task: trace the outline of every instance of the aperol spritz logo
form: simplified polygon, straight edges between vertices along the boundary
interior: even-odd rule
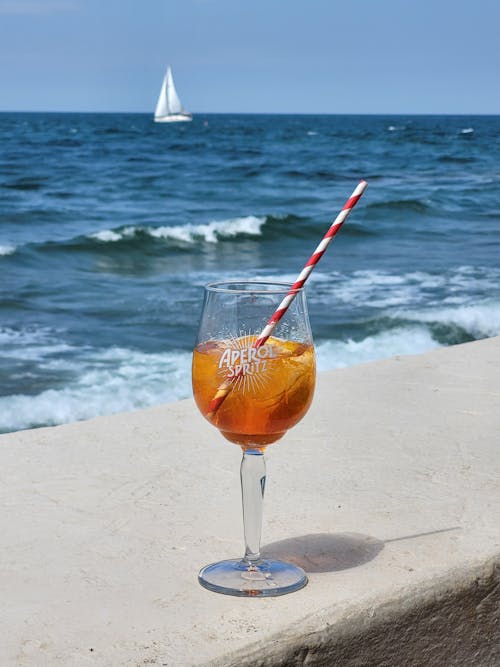
[[[230,339],[227,346],[220,356],[218,367],[221,374],[225,378],[242,385],[242,389],[260,388],[266,384],[270,376],[269,363],[278,357],[278,348],[271,344],[265,344],[257,348],[253,347],[255,336],[245,335],[238,338]]]

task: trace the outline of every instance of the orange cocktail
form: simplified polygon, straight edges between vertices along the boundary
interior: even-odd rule
[[[192,382],[195,401],[203,416],[230,441],[240,446],[243,451],[240,470],[245,544],[245,556],[211,563],[200,570],[197,580],[207,589],[228,595],[247,596],[276,596],[298,590],[307,584],[307,576],[303,569],[294,564],[271,558],[263,558],[260,549],[263,498],[266,481],[265,451],[267,446],[278,440],[305,415],[312,401],[315,382],[315,357],[304,289],[292,289],[290,284],[267,281],[225,281],[205,286],[204,302],[192,361]],[[268,318],[277,311],[280,315],[270,324]]]
[[[258,348],[252,347],[258,336],[246,335],[226,340],[210,340],[196,345],[193,356],[193,390],[195,400],[200,411],[228,440],[242,446],[265,446],[278,440],[305,415],[312,401],[315,382],[315,358],[312,344],[270,337],[265,344]],[[227,396],[215,413],[210,413],[209,406],[221,383],[230,381],[231,385]]]

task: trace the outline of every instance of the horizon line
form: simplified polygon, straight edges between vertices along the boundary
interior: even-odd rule
[[[284,116],[288,115],[293,116],[500,116],[500,112],[453,112],[449,111],[443,112],[392,112],[388,111],[366,112],[312,112],[290,111],[218,111],[192,111],[193,116],[210,115],[232,115],[255,116],[259,115],[278,116]],[[154,113],[150,111],[98,110],[37,110],[15,109],[0,110],[0,114],[106,114],[110,115],[117,114],[144,115],[149,115],[153,117]]]

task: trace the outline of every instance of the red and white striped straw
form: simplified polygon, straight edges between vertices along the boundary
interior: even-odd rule
[[[368,184],[365,180],[361,180],[335,219],[314,252],[309,259],[287,294],[269,320],[259,336],[253,344],[252,348],[258,348],[264,345],[293,301],[299,289],[301,289],[333,239],[366,189]],[[209,405],[206,417],[210,419],[215,413],[225,399],[232,387],[232,380],[235,376],[230,379],[226,379],[221,385]]]
[[[261,346],[265,343],[284,314],[294,299],[299,289],[303,286],[335,236],[364,192],[368,184],[362,179],[351,195],[308,261],[284,298],[274,313],[271,317],[253,346],[257,348]]]

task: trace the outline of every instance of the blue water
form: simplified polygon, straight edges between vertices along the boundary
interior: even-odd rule
[[[157,125],[145,114],[1,114],[0,118],[0,432],[81,419],[187,397],[190,393],[190,356],[201,303],[202,285],[212,280],[244,277],[294,279],[360,178],[369,180],[368,190],[308,281],[308,298],[320,369],[345,366],[388,356],[411,353],[500,334],[500,116],[331,116],[197,115],[191,124]]]

